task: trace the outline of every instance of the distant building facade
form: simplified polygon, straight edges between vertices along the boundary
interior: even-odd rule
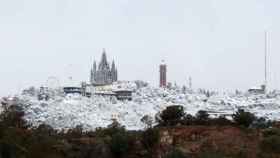
[[[160,87],[166,87],[167,85],[167,67],[165,63],[164,62],[163,60],[160,66]]]
[[[104,85],[111,84],[116,81],[118,80],[118,73],[114,60],[111,65],[111,67],[107,59],[107,58],[105,50],[103,49],[102,57],[100,62],[97,67],[96,61],[94,61],[93,66],[90,73],[90,83],[93,85]]]
[[[249,89],[248,92],[252,94],[265,94],[266,92],[266,85],[264,84],[259,87],[254,87]]]

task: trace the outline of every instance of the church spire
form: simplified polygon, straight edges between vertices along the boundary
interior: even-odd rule
[[[116,67],[115,72],[115,81],[118,81],[118,71]]]
[[[111,70],[112,72],[116,70],[114,59],[112,63]]]
[[[93,72],[96,72],[96,67],[97,69],[96,65],[96,61],[94,61],[93,66]]]
[[[93,83],[94,77],[93,69],[91,69],[90,72],[90,83]]]
[[[105,48],[103,48],[103,50],[101,62],[107,63],[107,58]]]
[[[99,65],[99,69],[101,70],[110,69],[109,63],[108,63],[105,49],[103,47],[103,51],[101,61]]]
[[[103,50],[100,63],[99,62],[97,66],[95,61],[94,60],[93,65],[91,71],[91,81],[93,85],[102,85],[111,84],[116,81],[118,80],[118,72],[115,63],[115,61],[109,62],[108,63],[106,52],[104,48],[103,49]]]

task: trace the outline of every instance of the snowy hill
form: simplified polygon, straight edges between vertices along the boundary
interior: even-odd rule
[[[98,127],[105,127],[112,122],[112,119],[116,119],[129,130],[136,130],[144,128],[144,124],[140,121],[143,116],[148,115],[154,118],[155,114],[161,111],[166,107],[172,105],[180,105],[184,106],[186,112],[194,115],[199,110],[207,110],[214,117],[220,114],[233,114],[238,108],[242,108],[255,114],[269,119],[276,120],[280,119],[280,95],[266,96],[268,95],[230,94],[220,94],[214,93],[208,98],[203,91],[200,90],[192,92],[177,87],[170,89],[165,89],[155,88],[148,86],[134,86],[128,85],[128,87],[134,87],[133,100],[131,101],[119,101],[115,98],[110,97],[94,96],[92,98],[88,98],[76,95],[67,96],[55,95],[49,101],[39,101],[36,95],[27,94],[19,96],[20,102],[26,113],[25,119],[32,123],[36,126],[42,123],[48,124],[57,129],[67,129],[72,128],[78,125],[82,125],[85,129],[92,130]]]

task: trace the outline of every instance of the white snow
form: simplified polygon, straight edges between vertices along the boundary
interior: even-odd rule
[[[132,101],[119,101],[115,98],[110,97],[94,96],[92,98],[88,98],[77,95],[73,95],[65,97],[58,95],[54,95],[49,101],[39,101],[36,96],[24,95],[19,96],[20,101],[26,113],[25,119],[35,126],[44,123],[50,125],[54,128],[59,130],[72,128],[81,125],[87,130],[94,130],[98,127],[105,127],[111,123],[113,118],[130,130],[138,130],[144,128],[144,124],[140,121],[143,116],[148,115],[154,118],[156,114],[171,105],[182,105],[187,113],[194,115],[200,110],[206,110],[213,114],[233,114],[238,108],[242,108],[248,111],[252,112],[258,116],[268,118],[266,119],[279,120],[280,118],[280,95],[275,94],[269,98],[267,95],[231,94],[225,93],[221,94],[217,93],[214,94],[208,99],[205,94],[200,91],[189,91],[183,92],[179,87],[171,89],[154,88],[149,86],[143,87],[137,89],[135,85],[128,85],[125,87],[133,87],[134,91]]]

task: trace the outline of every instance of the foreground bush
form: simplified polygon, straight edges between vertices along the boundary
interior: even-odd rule
[[[158,144],[160,138],[159,131],[157,128],[148,128],[148,129],[142,132],[142,143],[146,149],[150,150],[157,144]]]
[[[160,125],[169,126],[176,125],[180,123],[185,115],[184,110],[182,106],[170,106],[168,107],[160,113],[159,118],[157,118],[157,122],[158,121]]]
[[[280,129],[273,128],[271,129],[265,130],[263,133],[264,138],[263,139],[261,143],[261,149],[263,154],[262,155],[276,154],[280,154]]]
[[[257,118],[252,124],[252,126],[253,128],[264,129],[268,128],[273,126],[273,122],[271,121],[267,121],[265,118],[261,117],[262,118]]]
[[[226,158],[223,154],[218,152],[213,152],[209,151],[207,152],[203,152],[199,154],[199,158]]]
[[[124,132],[120,132],[113,134],[110,142],[111,151],[113,152],[116,157],[120,157],[125,154],[128,150],[129,146],[128,135]]]
[[[187,158],[187,156],[181,151],[177,149],[174,149],[170,151],[164,158]]]
[[[206,111],[201,110],[197,112],[195,120],[196,122],[196,124],[201,125],[206,125],[210,123],[210,120],[209,115],[207,111]]]
[[[152,119],[148,117],[144,117],[142,121],[149,127],[144,131],[128,131],[115,120],[106,128],[100,128],[95,131],[84,131],[82,125],[68,131],[60,132],[54,130],[51,126],[45,125],[41,125],[38,127],[30,128],[22,118],[23,114],[20,108],[13,107],[6,110],[6,113],[0,114],[0,158],[94,158],[113,158],[124,157],[143,158],[156,157],[159,152],[163,151],[164,153],[171,148],[179,146],[182,141],[186,141],[181,137],[181,128],[163,128],[163,130],[173,131],[174,135],[170,135],[176,140],[165,149],[161,148],[163,144],[160,143],[160,136],[159,132],[160,128],[155,128],[151,127]],[[160,115],[161,123],[167,125],[176,125],[180,124],[187,125],[208,125],[206,126],[229,125],[233,123],[224,117],[215,118],[211,118],[206,111],[200,111],[194,116],[185,114],[182,107],[178,106],[167,107]],[[280,129],[273,128],[264,130],[261,136],[260,130],[256,130],[256,141],[252,141],[253,145],[259,150],[255,151],[260,153],[261,158],[273,158],[279,156],[280,152]],[[190,155],[197,158],[244,158],[249,150],[244,147],[244,151],[239,149],[233,149],[233,152],[227,153],[232,155],[226,155],[215,152],[209,152],[212,148],[207,149],[207,145],[212,145],[205,141],[205,147],[201,148],[196,155]],[[235,118],[235,122],[252,127],[267,128],[267,122],[263,119],[254,120],[253,114],[238,111]],[[162,158],[185,158],[190,156],[177,149],[173,149]],[[195,133],[195,141],[207,140],[209,136]],[[241,134],[240,138],[249,138],[243,133],[244,131],[240,130]],[[187,131],[188,129],[183,128],[182,131]],[[242,151],[237,156],[238,150]],[[217,128],[217,130],[225,128]],[[204,130],[208,129],[203,127]],[[221,145],[216,146],[220,147]]]
[[[245,127],[249,127],[256,119],[255,115],[249,112],[245,112],[243,109],[239,109],[236,113],[232,115],[232,117],[235,123],[238,123],[236,124],[241,125]]]
[[[211,120],[210,125],[227,126],[231,125],[234,123],[232,121],[228,119],[224,116],[220,116],[217,118],[211,119],[210,122]]]
[[[125,127],[120,124],[120,123],[115,120],[111,120],[113,121],[110,125],[109,124],[107,128],[97,128],[95,132],[94,132],[96,137],[105,137],[110,136],[111,138],[114,134],[119,133],[125,133],[126,131]]]
[[[261,144],[261,147],[263,151],[270,153],[275,153],[279,154],[280,152],[280,136],[272,135],[274,136],[270,136],[265,138],[264,139]]]
[[[22,108],[16,105],[12,105],[14,106],[6,107],[0,116],[0,122],[2,126],[9,127],[16,127],[26,129],[31,126],[23,119],[24,113],[24,112]]]

